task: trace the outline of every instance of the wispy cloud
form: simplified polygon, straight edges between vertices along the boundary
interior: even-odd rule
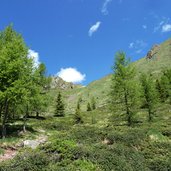
[[[134,42],[131,42],[129,45],[129,47],[130,49],[134,47]]]
[[[147,25],[142,25],[143,29],[147,29]]]
[[[28,52],[28,58],[31,58],[33,61],[34,68],[35,66],[37,68],[38,67],[40,63],[39,58],[39,53],[31,49],[29,49]]]
[[[80,83],[85,80],[86,75],[81,73],[82,72],[80,72],[75,68],[70,67],[68,68],[61,68],[60,70],[56,75],[63,79],[64,81],[69,82],[76,83]]]
[[[88,35],[91,37],[95,31],[96,32],[98,30],[101,24],[101,22],[99,21],[97,22],[95,23],[97,24],[92,25],[89,30]]]
[[[163,21],[160,21],[157,26],[154,27],[154,32],[156,32],[161,29],[162,25],[166,22]]]
[[[159,18],[161,17],[158,17],[159,22],[158,23],[154,28],[153,33],[154,31],[154,33],[159,31],[165,33],[163,32],[167,32],[171,31],[171,27],[170,18],[163,17]]]
[[[102,6],[101,12],[105,15],[108,15],[109,11],[108,13],[108,6],[111,1],[112,3],[112,0],[105,0]]]
[[[135,42],[131,42],[129,45],[129,49],[133,49],[135,52],[135,53],[139,54],[139,53],[143,52],[144,48],[148,45],[147,44],[145,41],[141,40],[136,40]]]
[[[170,32],[171,30],[171,24],[164,24],[162,27],[162,32]]]

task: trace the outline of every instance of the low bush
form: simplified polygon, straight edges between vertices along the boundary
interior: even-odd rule
[[[18,155],[11,161],[3,163],[1,163],[0,168],[0,170],[5,171],[9,171],[13,170],[18,171],[41,171],[45,170],[45,168],[49,163],[50,161],[48,156],[42,151],[29,150],[27,149],[26,151],[22,152]]]

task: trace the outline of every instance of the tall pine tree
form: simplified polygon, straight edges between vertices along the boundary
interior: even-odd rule
[[[91,100],[91,109],[94,110],[96,109],[96,102],[94,97],[92,97]]]
[[[111,110],[121,114],[122,115],[124,115],[128,124],[128,126],[131,126],[133,122],[134,116],[136,113],[136,112],[138,105],[138,99],[139,95],[137,89],[137,84],[134,80],[135,74],[135,69],[130,65],[128,59],[127,61],[126,56],[124,52],[118,52],[115,57],[115,62],[113,68],[113,74],[111,90]]]
[[[91,111],[92,110],[91,107],[90,103],[88,101],[87,106],[87,111]]]
[[[74,121],[76,124],[80,124],[84,122],[83,121],[81,114],[80,103],[80,98],[77,103],[77,104],[74,116]]]
[[[65,114],[64,109],[65,111],[64,104],[62,98],[62,96],[60,92],[59,91],[56,101],[55,112],[55,116],[61,117],[65,116]]]
[[[156,106],[157,100],[157,94],[154,81],[153,80],[151,76],[147,76],[146,74],[142,74],[140,78],[142,88],[143,106],[148,109],[148,121],[152,121],[152,120],[154,116],[155,104]]]

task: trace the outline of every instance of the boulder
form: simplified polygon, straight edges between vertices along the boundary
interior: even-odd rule
[[[47,140],[47,136],[41,136],[37,139],[33,140],[27,140],[23,141],[23,146],[25,147],[29,147],[33,149],[37,148],[39,145],[45,143]]]
[[[26,140],[23,142],[24,146],[25,147],[29,147],[33,149],[34,149],[41,143],[39,141],[35,140]]]

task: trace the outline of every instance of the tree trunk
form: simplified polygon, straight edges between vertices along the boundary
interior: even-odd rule
[[[29,115],[28,108],[28,104],[26,107],[26,113],[23,118],[23,132],[26,132],[26,126],[27,118]]]
[[[5,108],[4,115],[2,123],[2,138],[4,139],[6,136],[6,121],[8,117],[8,100],[6,97],[5,102],[5,106],[4,104]]]
[[[23,132],[26,132],[26,122],[27,116],[25,115],[23,119]]]
[[[149,116],[148,121],[151,122],[152,120],[152,114],[151,107],[149,105],[148,110]]]
[[[36,118],[39,118],[39,113],[40,112],[36,111]]]
[[[131,114],[128,103],[128,98],[127,91],[128,90],[124,89],[125,93],[124,92],[124,97],[126,109],[127,118],[128,126],[131,126],[132,122]]]

